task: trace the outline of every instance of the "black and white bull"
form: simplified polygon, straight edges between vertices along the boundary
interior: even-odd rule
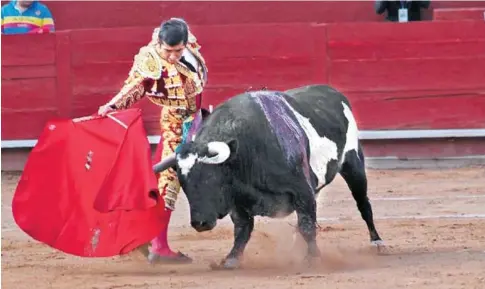
[[[316,243],[316,197],[320,189],[333,181],[337,173],[341,174],[351,191],[363,219],[367,224],[372,244],[379,245],[382,241],[374,225],[372,208],[367,196],[367,181],[364,162],[364,156],[358,137],[358,129],[348,99],[336,90],[324,85],[310,85],[282,92],[272,91],[255,91],[242,93],[221,104],[207,117],[192,141],[181,146],[177,153],[155,166],[157,172],[172,167],[176,168],[181,185],[190,205],[191,226],[199,232],[214,229],[218,220],[229,214],[234,224],[234,246],[223,262],[224,268],[236,268],[253,231],[255,215],[277,218],[287,216],[296,210],[299,231],[308,245],[307,258],[321,256]]]

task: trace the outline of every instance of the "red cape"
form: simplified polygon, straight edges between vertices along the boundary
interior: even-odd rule
[[[111,117],[88,117],[84,119],[66,120],[55,120],[47,123],[36,145],[30,154],[15,193],[12,204],[13,216],[18,226],[31,237],[63,252],[84,257],[105,257],[124,254],[150,241],[167,225],[167,214],[164,209],[163,199],[158,194],[156,177],[152,170],[151,154],[139,109],[131,109],[112,114]]]

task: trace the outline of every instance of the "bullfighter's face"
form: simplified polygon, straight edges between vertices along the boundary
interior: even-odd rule
[[[164,42],[162,42],[159,47],[159,53],[162,58],[172,64],[178,62],[181,58],[183,54],[183,52],[186,46],[182,42],[174,46],[169,45]]]

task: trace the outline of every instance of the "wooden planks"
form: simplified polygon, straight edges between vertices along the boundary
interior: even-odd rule
[[[45,121],[58,115],[58,104],[56,98],[57,89],[56,50],[56,35],[47,35],[6,35],[2,35],[2,113],[2,139],[13,139],[36,138],[43,128]]]
[[[485,22],[464,22],[416,23],[399,24],[365,23],[357,30],[355,24],[328,25],[329,83],[349,96],[356,111],[361,129],[410,129],[484,128],[485,118]]]
[[[56,25],[61,29],[87,29],[142,26],[159,26],[160,22],[171,17],[182,17],[188,21],[190,25],[222,25],[264,23],[327,22],[362,21],[373,21],[383,18],[375,14],[373,8],[373,3],[366,1],[352,1],[347,3],[339,1],[279,1],[275,2],[267,1],[200,1],[196,3],[189,1],[123,1],[123,5],[113,6],[110,1],[80,1],[64,2],[50,1],[48,5],[56,19]]]
[[[414,91],[408,92],[404,91],[388,92],[349,92],[347,93],[352,103],[360,129],[366,130],[383,129],[448,129],[485,128],[485,91],[480,92],[462,90],[464,91],[454,91],[451,95],[436,91],[432,92],[428,91]]]
[[[448,58],[434,59],[398,59],[375,61],[367,61],[363,60],[351,61],[332,61],[331,65],[330,83],[336,87],[344,91],[395,91],[418,90],[438,90],[449,93],[450,90],[471,89],[484,89],[485,85],[484,81],[485,73],[484,69],[485,65],[485,56],[479,56],[475,57]]]
[[[484,20],[485,16],[485,7],[468,7],[464,8],[439,8],[433,10],[433,21],[444,21],[467,20]]]
[[[56,36],[53,34],[48,34],[42,35],[34,34],[32,35],[2,35],[2,67],[19,66],[49,65],[55,63],[55,54]],[[35,46],[31,46],[34,44],[35,42]]]
[[[37,138],[39,134],[42,130],[46,121],[58,115],[58,109],[56,99],[56,82],[55,78],[36,78],[37,79],[2,80],[2,139],[16,139]]]
[[[71,114],[72,117],[85,115],[95,113],[98,107],[106,102],[118,92],[127,77],[133,61],[134,57],[141,47],[151,41],[152,27],[145,27],[143,28],[130,28],[103,30],[79,30],[71,32],[71,69],[72,81]]]
[[[199,40],[209,67],[209,84],[204,92],[203,106],[215,105],[251,87],[255,89],[263,87],[281,90],[312,83],[329,83],[346,94],[351,99],[361,130],[400,129],[485,128],[485,23],[481,21],[443,21],[400,24],[396,23],[348,23],[325,25],[303,23],[271,24],[193,25],[192,29]],[[45,35],[2,37],[2,110],[4,139],[36,138],[45,119],[55,116],[76,117],[95,113],[98,107],[116,94],[126,78],[134,56],[142,46],[150,41],[153,27],[133,27],[125,28],[66,31]],[[136,105],[143,108],[145,124],[149,134],[159,134],[159,108],[146,99]],[[40,126],[20,126],[22,120],[39,119]],[[41,53],[35,58],[27,47],[35,47]]]
[[[144,26],[159,26],[161,21],[175,16],[184,18],[192,25],[228,25],[232,24],[318,22],[334,23],[353,22],[384,21],[385,15],[376,15],[373,1],[199,1],[195,3],[191,1],[123,1],[123,5],[117,5],[113,6],[111,1],[49,1],[47,4],[55,18],[57,30],[72,29],[87,29]],[[432,10],[439,8],[485,7],[485,1],[463,1],[431,1],[430,9],[423,10],[423,17],[428,20],[432,19]],[[6,0],[1,3],[8,3]]]

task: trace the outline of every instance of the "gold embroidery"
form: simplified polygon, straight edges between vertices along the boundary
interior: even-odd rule
[[[172,154],[180,143],[182,139],[182,125],[187,116],[196,111],[196,96],[201,93],[205,84],[207,69],[203,58],[198,49],[200,48],[194,35],[189,32],[189,41],[187,48],[191,51],[201,64],[198,72],[193,72],[180,63],[171,64],[161,58],[156,49],[158,41],[159,28],[155,28],[152,34],[152,38],[150,42],[137,59],[139,64],[136,67],[136,71],[145,77],[156,79],[147,96],[150,101],[158,105],[162,106],[160,122],[163,140],[162,158],[166,157]],[[170,168],[159,174],[158,186],[167,208],[174,209],[180,189],[180,185],[174,170]],[[167,95],[165,96],[160,96],[157,84],[159,78],[162,78]],[[181,74],[186,80],[182,81]]]
[[[163,79],[167,93],[166,97],[162,98],[158,97],[155,95],[149,95],[149,100],[158,105],[165,106],[170,106],[183,107],[191,113],[196,112],[196,96],[202,92],[203,88],[199,76],[180,63],[171,64],[161,58],[160,58],[164,71],[167,76],[163,77]],[[182,83],[181,74],[187,79]]]
[[[199,63],[199,69],[197,73],[202,82],[201,85],[204,87],[207,82],[207,78],[208,68],[207,68],[205,60],[199,50],[201,46],[196,43],[192,43],[194,44],[188,44],[187,49],[192,53]]]
[[[192,110],[187,108],[189,107],[186,100],[184,99],[179,100],[177,99],[168,99],[153,97],[148,96],[149,100],[153,103],[160,106],[164,107],[166,106],[184,110],[188,111],[191,114]]]
[[[167,91],[168,92],[167,97],[170,99],[185,99],[184,93],[184,89],[181,87],[176,87],[172,88],[168,88]]]
[[[162,153],[162,159],[174,153],[175,149],[182,142],[182,127],[183,121],[186,117],[186,114],[182,111],[172,107],[164,106],[161,111],[161,118],[160,123],[162,130],[163,144]],[[159,191],[165,202],[165,206],[173,211],[181,188],[175,171],[171,168],[164,171],[159,175],[158,184]]]
[[[192,53],[199,63],[199,69],[197,73],[202,83],[200,85],[205,86],[207,82],[207,76],[208,70],[205,59],[204,58],[200,52],[201,46],[197,41],[197,39],[189,30],[189,39],[187,47],[188,50]]]
[[[124,85],[119,92],[108,104],[113,105],[118,109],[124,109],[128,108],[135,103],[145,95],[145,90],[143,82],[143,78],[140,74],[135,71],[132,71],[130,76],[126,80]]]
[[[195,84],[193,81],[187,80],[187,82],[185,84],[185,93],[191,97],[187,97],[187,103],[188,109],[190,113],[194,113],[196,110],[196,97],[198,93],[199,93]]]
[[[149,41],[149,45],[154,45],[158,43],[158,37],[160,30],[160,28],[158,27],[154,29],[152,33],[152,37],[150,43]]]
[[[167,82],[165,86],[167,88],[180,87],[182,85],[182,81],[179,74],[177,73],[176,75],[172,77],[164,78]]]
[[[159,56],[154,47],[145,46],[141,48],[139,53],[135,56],[134,63],[134,70],[139,73],[144,77],[156,80],[161,77],[162,69],[163,68],[160,56]]]

